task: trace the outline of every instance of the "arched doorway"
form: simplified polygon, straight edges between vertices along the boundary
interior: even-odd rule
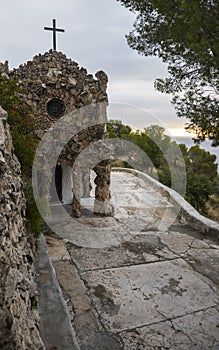
[[[50,194],[51,202],[60,201],[62,201],[62,169],[61,165],[57,165],[55,166],[57,167],[53,168],[52,175],[52,179],[50,187]]]

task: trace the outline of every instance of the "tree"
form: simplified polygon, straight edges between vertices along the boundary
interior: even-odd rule
[[[187,186],[185,198],[192,206],[202,214],[206,215],[207,214],[207,210],[206,206],[207,202],[212,194],[214,193],[214,188],[213,184],[206,175],[198,174],[193,174],[189,172],[187,174]]]
[[[169,75],[167,79],[157,79],[155,83],[155,88],[164,93],[170,93],[174,96],[172,101],[179,117],[187,117],[190,121],[185,128],[196,133],[196,141],[202,141],[209,138],[214,146],[219,145],[219,106],[218,102],[219,96],[219,4],[218,0],[141,0],[118,0],[132,11],[136,12],[137,16],[133,31],[127,36],[128,42],[131,48],[146,56],[157,56],[167,63]]]
[[[186,166],[187,181],[185,197],[188,202],[201,213],[207,215],[207,209],[206,204],[212,194],[217,194],[219,190],[219,179],[217,171],[216,156],[201,148],[197,145],[193,146],[189,149],[183,144],[177,145],[175,141],[171,141],[170,137],[165,134],[165,129],[157,125],[152,125],[146,128],[142,131],[133,131],[125,133],[115,132],[117,126],[121,132],[121,130],[129,130],[127,125],[124,125],[116,120],[111,120],[111,122],[107,129],[109,137],[117,137],[129,141],[142,149],[151,161],[145,164],[147,169],[153,164],[153,166],[157,171],[159,181],[169,187],[173,186],[180,193],[184,193],[185,188],[184,187],[182,174],[185,170],[184,165]],[[133,157],[137,157],[136,152],[129,152]],[[177,187],[172,182],[174,177],[177,182]],[[125,152],[132,149],[126,147]],[[181,154],[183,157],[179,157],[179,147]],[[129,159],[129,155],[127,153],[127,163]],[[113,126],[114,133],[110,126]],[[184,163],[182,161],[184,157]],[[153,173],[149,174],[153,176]]]
[[[186,165],[187,173],[187,185],[185,198],[189,201],[190,204],[203,214],[207,214],[207,209],[206,204],[212,194],[216,193],[216,182],[218,177],[216,160],[216,156],[205,150],[196,145],[192,147],[184,153],[184,157]],[[181,149],[186,149],[181,145]]]
[[[123,135],[128,135],[130,134],[132,129],[131,128],[130,126],[126,125],[123,124],[122,121],[116,119],[114,120],[109,120],[107,124],[106,125],[107,132],[109,136],[109,137],[113,138],[118,137],[118,138],[122,138]]]
[[[33,133],[33,121],[28,110],[28,108],[25,104],[20,102],[19,96],[24,93],[24,91],[15,80],[11,80],[4,76],[0,74],[0,104],[4,110],[6,110],[8,114],[8,123],[9,123],[13,140],[14,149],[15,153],[19,160],[21,164],[22,177],[31,177],[32,173],[32,166],[35,154],[36,147],[38,142],[36,137]]]
[[[215,163],[216,159],[216,155],[214,155],[209,152],[202,149],[197,145],[193,146],[189,149],[188,154],[190,160],[190,164],[189,168],[191,173],[195,175],[195,174],[199,174],[206,175],[210,181],[213,181],[217,176],[217,164]]]
[[[134,144],[144,151],[152,162],[155,168],[159,168],[161,164],[165,162],[164,154],[161,150],[161,147],[164,151],[170,143],[170,137],[165,134],[165,129],[157,125],[152,125],[146,128],[142,131],[136,130],[137,131],[132,131],[131,127],[123,124],[120,120],[109,120],[106,126],[108,135],[111,138],[120,138],[130,142]],[[151,167],[151,161],[150,164],[148,162],[148,167]],[[127,152],[128,146],[126,150]]]

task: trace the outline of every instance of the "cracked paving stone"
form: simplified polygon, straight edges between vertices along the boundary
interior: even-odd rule
[[[218,298],[217,293],[211,281],[195,272],[184,260],[180,259],[168,261],[135,266],[124,267],[113,269],[106,269],[82,273],[82,277],[90,289],[94,305],[100,316],[101,322],[105,325],[106,329],[113,331],[121,331],[154,323],[181,316],[207,308],[215,306],[218,302]],[[97,287],[103,292],[98,294],[95,292]],[[114,312],[110,311],[113,307]]]
[[[218,275],[219,267],[219,256],[215,256],[209,249],[208,255],[200,254],[198,257],[196,254],[195,258],[193,255],[193,260],[190,260],[190,264],[193,268],[194,270],[207,277],[213,282],[217,285],[219,285],[219,273]]]
[[[209,247],[209,245],[205,242],[202,240],[196,239],[192,242],[191,247],[191,248],[198,249],[208,249]]]
[[[120,334],[124,342],[124,350],[155,350],[159,349],[184,350],[194,350],[194,348],[190,347],[191,344],[188,338],[183,334],[178,333],[174,330],[170,321],[164,321],[166,322],[161,322],[157,324],[136,329],[132,331],[124,332]]]
[[[193,342],[198,344],[199,346],[203,346],[203,349],[211,349],[214,345],[219,344],[219,330],[218,326],[219,322],[219,313],[216,308],[209,308],[209,309],[198,312],[176,319],[172,321],[174,327],[178,332],[182,332],[188,336]]]
[[[71,260],[70,256],[67,250],[65,243],[65,241],[61,239],[56,239],[55,237],[49,236],[45,236],[45,238],[48,250],[49,255],[51,260],[55,261],[58,260]]]
[[[169,227],[169,231],[173,232],[177,232],[183,234],[185,234],[197,239],[201,239],[203,238],[203,234],[199,232],[195,229],[190,226],[186,225],[187,224],[182,224],[182,223],[180,220],[178,224],[174,224]]]
[[[219,313],[215,308],[211,308],[204,311],[198,312],[177,318],[171,321],[166,321],[125,332],[120,333],[125,345],[124,350],[155,350],[160,349],[183,350],[216,350],[219,344],[219,334],[217,326],[219,319]]]
[[[164,244],[172,251],[173,251],[176,253],[185,253],[189,249],[191,245],[194,240],[194,238],[185,234],[184,234],[177,232],[168,232],[170,233],[165,233],[160,235],[161,241]]]
[[[99,269],[116,267],[128,265],[144,263],[145,261],[144,257],[140,253],[136,252],[131,252],[127,251],[124,247],[117,247],[113,246],[108,248],[99,249],[91,248],[79,248],[69,245],[69,252],[73,260],[77,266],[80,271],[94,270]]]
[[[123,344],[119,336],[108,332],[99,332],[93,336],[88,339],[87,339],[86,343],[81,345],[80,348],[82,350],[120,350],[124,349]]]

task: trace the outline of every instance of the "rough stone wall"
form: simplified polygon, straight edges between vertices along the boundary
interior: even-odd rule
[[[20,176],[20,165],[16,157],[13,153],[13,147],[9,129],[7,122],[7,113],[0,108],[0,349],[9,350],[35,350],[44,349],[38,330],[38,315],[37,310],[32,309],[32,302],[36,296],[36,287],[34,281],[33,254],[32,245],[24,228],[25,212],[25,199],[22,190],[22,182]]]
[[[86,69],[77,65],[79,64],[67,58],[63,53],[51,50],[43,55],[39,54],[25,64],[20,66],[9,73],[9,76],[16,79],[21,82],[23,87],[27,90],[28,94],[23,96],[26,102],[30,107],[33,113],[36,133],[41,140],[43,134],[52,124],[57,119],[52,117],[48,114],[47,107],[47,103],[53,98],[57,98],[63,101],[65,106],[65,113],[71,112],[77,109],[92,103],[104,102],[108,101],[106,90],[108,79],[106,74],[102,71],[97,72],[95,76],[88,74]]]

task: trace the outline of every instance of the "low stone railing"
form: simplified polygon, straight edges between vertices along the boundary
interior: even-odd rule
[[[160,182],[146,174],[137,170],[128,168],[112,168],[112,171],[117,172],[124,172],[129,173],[139,178],[148,183],[151,187],[157,191],[162,195],[167,198],[170,203],[179,211],[178,217],[184,222],[192,228],[200,232],[205,235],[209,236],[215,240],[219,241],[219,225],[218,223],[203,216],[196,211],[181,195],[174,190],[160,183]]]

